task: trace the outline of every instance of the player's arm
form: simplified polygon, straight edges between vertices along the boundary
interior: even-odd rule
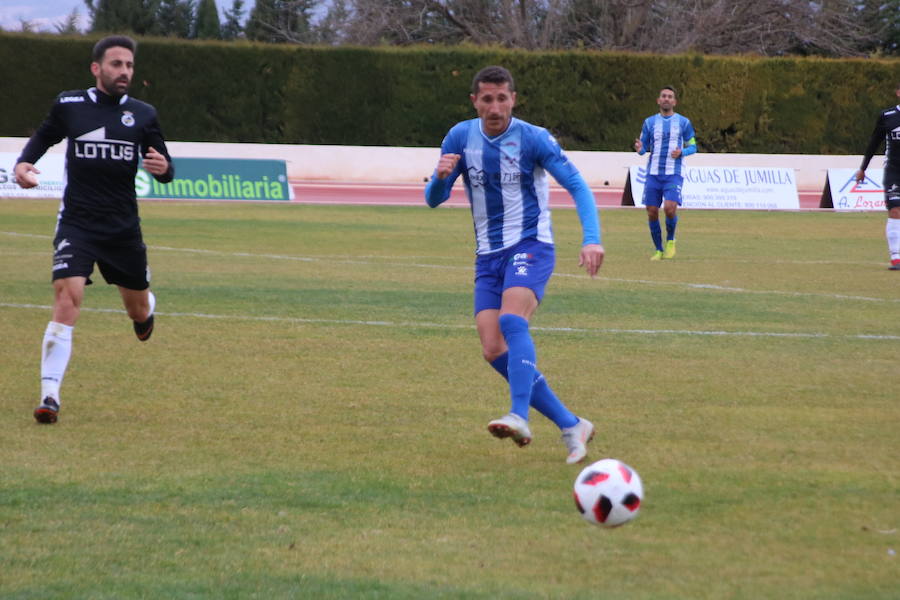
[[[38,185],[37,175],[41,172],[34,166],[49,148],[58,143],[65,137],[65,131],[62,119],[60,106],[58,102],[53,105],[49,114],[29,140],[18,159],[14,168],[15,179],[19,186],[25,189],[32,188]]]
[[[154,117],[145,131],[144,139],[141,144],[142,166],[161,183],[170,183],[174,178],[174,170],[158,120]]]
[[[433,174],[425,189],[425,200],[429,207],[434,208],[438,206],[449,198],[454,182],[461,172],[460,164],[462,151],[462,146],[457,141],[452,130],[442,143],[440,157]]]
[[[652,142],[650,134],[650,130],[646,119],[642,127],[640,137],[634,140],[634,147],[638,154],[642,155],[648,152],[648,148],[652,148]]]
[[[594,196],[587,183],[576,167],[566,158],[558,144],[549,140],[549,134],[543,142],[543,148],[540,163],[572,196],[582,228],[583,237],[578,266],[583,266],[592,278],[596,275],[604,259],[605,252],[601,243],[600,220]]]
[[[865,172],[872,158],[885,138],[886,132],[882,117],[880,114],[876,123],[868,144],[860,167],[855,174],[855,178],[857,182],[861,182],[865,177]]]

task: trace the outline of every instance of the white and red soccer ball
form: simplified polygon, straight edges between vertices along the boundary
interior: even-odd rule
[[[637,472],[626,464],[614,459],[608,458],[596,462],[584,468],[575,480],[574,489],[575,504],[584,519],[591,523],[606,527],[616,527],[626,523],[637,516],[643,497],[643,488],[641,480]]]

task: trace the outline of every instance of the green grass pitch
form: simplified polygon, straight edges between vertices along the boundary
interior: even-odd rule
[[[158,304],[157,329],[148,344],[136,341],[115,289],[100,282],[88,289],[63,390],[59,424],[39,427],[30,416],[39,396],[39,348],[51,305],[50,260],[56,201],[1,200],[0,216],[0,598],[319,598],[888,599],[900,594],[900,452],[900,273],[888,272],[883,214],[683,211],[676,260],[653,263],[645,216],[638,209],[602,212],[606,264],[593,282],[576,267],[580,230],[574,210],[554,211],[558,271],[532,324],[540,367],[563,400],[599,426],[588,459],[616,457],[638,469],[647,494],[638,519],[616,530],[595,529],[578,517],[571,486],[581,466],[567,466],[557,429],[538,415],[532,417],[533,444],[523,449],[489,436],[485,424],[508,411],[507,387],[482,359],[471,316],[472,228],[467,210],[448,209],[144,202],[142,212]]]

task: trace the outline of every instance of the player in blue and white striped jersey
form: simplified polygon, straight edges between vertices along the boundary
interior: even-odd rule
[[[642,200],[646,207],[651,236],[656,249],[650,260],[670,259],[675,257],[675,232],[678,220],[676,208],[682,204],[681,188],[683,183],[682,168],[682,159],[697,151],[694,130],[690,120],[674,111],[677,102],[675,89],[668,86],[661,88],[657,101],[659,113],[644,120],[640,137],[633,144],[639,154],[650,153],[647,168],[647,179]],[[662,204],[666,218],[667,240],[664,250],[659,220],[659,208]]]
[[[511,437],[521,448],[532,441],[528,421],[531,406],[553,421],[561,430],[568,452],[567,463],[574,464],[584,459],[595,428],[588,420],[576,416],[557,398],[536,366],[535,347],[529,331],[529,320],[537,308],[556,262],[549,206],[549,173],[571,193],[584,231],[579,264],[594,278],[604,258],[595,199],[582,176],[547,130],[512,117],[516,96],[512,75],[500,66],[482,68],[473,81],[471,100],[479,118],[460,122],[449,131],[442,144],[440,160],[424,193],[429,206],[435,207],[448,199],[455,180],[462,175],[472,210],[476,241],[474,312],[484,358],[510,383],[511,413],[489,423],[488,430],[498,438]]]

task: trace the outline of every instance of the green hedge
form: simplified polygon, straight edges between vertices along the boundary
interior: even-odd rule
[[[157,106],[165,133],[171,140],[237,142],[402,146],[437,146],[453,123],[474,115],[468,97],[472,75],[485,64],[504,64],[515,74],[518,91],[517,116],[549,128],[569,150],[629,151],[644,118],[656,112],[655,96],[661,85],[674,85],[679,91],[679,111],[693,120],[701,149],[707,152],[861,154],[878,111],[896,102],[893,91],[900,79],[900,60],[670,56],[585,52],[531,52],[463,47],[443,48],[329,48],[151,39],[141,39],[132,94]],[[0,136],[28,136],[41,121],[59,91],[93,85],[89,70],[90,50],[96,38],[0,33]]]

